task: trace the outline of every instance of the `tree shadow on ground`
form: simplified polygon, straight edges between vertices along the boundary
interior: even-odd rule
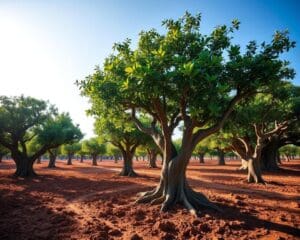
[[[40,198],[36,198],[24,191],[14,192],[13,193],[9,190],[0,190],[0,227],[1,239],[13,239],[11,240],[20,239],[61,239],[70,239],[70,233],[75,230],[75,223],[73,214],[66,211],[56,211],[45,205],[44,199]]]
[[[257,217],[248,212],[246,213],[242,213],[239,208],[219,203],[217,204],[223,211],[223,213],[216,212],[214,211],[204,210],[203,214],[207,213],[215,217],[216,218],[225,220],[230,221],[235,221],[237,220],[241,223],[236,225],[230,226],[233,228],[237,230],[247,230],[249,231],[254,230],[257,228],[261,228],[276,231],[285,233],[291,235],[296,236],[296,237],[300,235],[300,230],[294,227],[282,224],[271,222],[266,220],[260,219]]]

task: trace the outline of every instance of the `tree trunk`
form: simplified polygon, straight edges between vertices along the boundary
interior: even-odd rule
[[[204,155],[206,154],[202,153],[199,153],[199,163],[204,163],[202,164],[206,163],[204,161]]]
[[[16,167],[16,171],[14,175],[18,177],[33,177],[37,175],[33,169],[33,165],[34,161],[28,158],[23,157],[21,158],[15,159]]]
[[[67,165],[72,165],[72,156],[73,158],[72,154],[69,154],[68,156]]]
[[[81,155],[80,158],[80,163],[83,163],[84,157],[84,155]]]
[[[57,166],[55,165],[56,159],[56,155],[54,154],[50,154],[49,157],[49,161],[48,168],[54,168]]]
[[[117,156],[113,156],[114,160],[114,163],[118,163],[118,157]]]
[[[36,162],[37,164],[41,164],[41,157],[42,156],[38,157]]]
[[[241,159],[241,167],[237,170],[247,170],[248,168],[248,161],[242,158]]]
[[[203,194],[193,191],[188,185],[185,172],[190,158],[193,151],[188,151],[182,150],[181,154],[178,156],[174,146],[172,146],[172,150],[169,154],[165,151],[160,181],[157,187],[151,191],[142,193],[141,192],[140,197],[136,202],[142,203],[146,203],[157,204],[162,203],[161,211],[165,211],[176,205],[178,203],[184,205],[193,215],[197,215],[200,208],[204,206],[213,208],[218,210],[220,209],[210,202]]]
[[[261,166],[263,170],[274,171],[278,170],[280,169],[278,165],[278,156],[277,158],[278,152],[278,146],[276,142],[274,141],[272,141],[263,147],[261,155]]]
[[[248,161],[248,175],[247,179],[249,183],[254,183],[252,182],[259,183],[264,183],[264,181],[262,177],[262,175],[260,163],[259,157],[251,157]]]
[[[225,165],[225,162],[224,151],[220,149],[218,151],[218,165]]]
[[[3,156],[4,155],[0,155],[0,164],[2,162]]]
[[[92,164],[93,166],[97,166],[97,155],[93,154],[92,157]]]
[[[151,151],[149,155],[149,168],[157,168],[156,161],[157,154],[153,151]]]
[[[123,151],[123,167],[119,175],[122,176],[127,176],[132,177],[137,176],[137,175],[133,169],[132,165],[133,163],[133,154],[128,151]]]

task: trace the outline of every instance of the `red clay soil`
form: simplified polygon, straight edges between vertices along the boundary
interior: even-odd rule
[[[134,204],[137,193],[148,190],[155,186],[159,179],[160,169],[149,169],[147,163],[139,161],[134,163],[136,171],[140,176],[135,178],[121,177],[117,175],[121,167],[121,163],[116,164],[108,161],[103,161],[97,166],[91,166],[90,160],[80,163],[75,160],[72,166],[67,166],[66,162],[58,161],[56,169],[48,169],[46,160],[34,165],[39,177],[32,179],[18,179],[10,176],[14,173],[14,165],[12,161],[4,160],[0,165],[0,239],[89,239],[93,240],[108,239],[130,239],[134,240],[145,239],[289,239],[298,239],[300,235],[299,229],[300,225],[300,160],[295,160],[282,165],[283,170],[276,173],[265,173],[264,177],[268,184],[262,185],[249,184],[244,181],[246,173],[235,170],[239,167],[239,161],[227,161],[227,166],[217,166],[215,160],[207,160],[205,164],[200,166],[199,162],[192,161],[188,171],[189,182],[196,190],[202,192],[224,210],[223,214],[209,209],[203,209],[199,217],[195,218],[179,206],[167,213],[161,213],[159,205]]]

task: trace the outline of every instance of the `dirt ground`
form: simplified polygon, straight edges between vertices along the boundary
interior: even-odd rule
[[[268,182],[267,186],[262,185],[248,184],[244,181],[246,173],[235,170],[240,166],[238,161],[227,161],[227,166],[217,166],[215,160],[208,160],[202,165],[192,160],[187,173],[191,187],[201,192],[223,209],[223,214],[209,209],[203,209],[199,218],[192,217],[187,211],[179,206],[167,213],[161,213],[159,205],[135,204],[136,194],[142,191],[149,190],[156,185],[159,179],[160,169],[149,169],[145,161],[134,162],[134,166],[139,176],[135,178],[121,177],[117,175],[121,167],[121,162],[117,164],[107,160],[100,163],[97,167],[91,166],[91,161],[87,160],[83,163],[74,160],[72,166],[67,166],[65,161],[58,161],[56,169],[48,169],[46,160],[34,165],[39,177],[32,179],[17,179],[11,176],[14,171],[14,165],[12,161],[4,160],[0,165],[0,239],[89,239],[93,240],[108,239],[130,239],[134,240],[145,239],[276,239],[299,239],[300,233],[300,160],[283,163],[281,172],[275,173],[264,173],[264,178]]]

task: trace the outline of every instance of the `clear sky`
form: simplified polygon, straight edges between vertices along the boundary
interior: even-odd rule
[[[286,59],[290,60],[297,73],[300,72],[300,1],[282,0],[144,0],[135,0],[61,1],[57,0],[29,1],[0,0],[0,95],[6,95],[10,96],[23,94],[50,101],[58,107],[60,111],[66,111],[70,113],[75,123],[79,123],[82,130],[88,138],[93,135],[93,120],[85,116],[85,111],[88,107],[88,101],[79,95],[79,91],[74,84],[75,80],[79,80],[92,73],[95,65],[101,65],[105,57],[109,55],[113,43],[129,38],[136,42],[139,31],[154,28],[161,30],[161,20],[168,18],[179,18],[187,10],[193,13],[202,13],[202,28],[204,33],[208,33],[216,26],[224,23],[229,24],[233,18],[238,18],[241,22],[241,27],[236,37],[235,41],[243,46],[250,40],[255,40],[259,42],[270,39],[275,30],[289,29],[291,38],[296,41],[298,46],[291,53],[284,55]],[[293,83],[300,85],[300,78],[298,73]]]

